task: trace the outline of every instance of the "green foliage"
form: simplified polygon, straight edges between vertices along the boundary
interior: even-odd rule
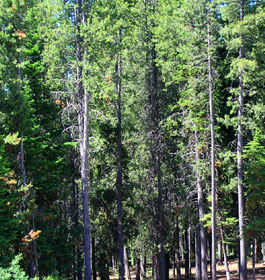
[[[0,266],[0,278],[3,280],[9,280],[13,279],[22,280],[29,280],[29,278],[26,274],[21,268],[19,264],[20,260],[22,259],[22,255],[17,255],[12,261],[9,267],[7,268],[1,268]]]
[[[251,236],[256,235],[254,236],[260,235],[264,232],[265,220],[265,181],[265,153],[264,136],[261,132],[261,130],[257,129],[255,134],[253,140],[248,143],[245,147],[244,152],[244,157],[247,161],[246,170],[246,181],[249,187],[247,191],[246,206],[246,210],[250,221],[246,228],[246,233]]]
[[[11,262],[9,267],[8,268],[4,268],[0,267],[0,276],[1,280],[10,280],[14,279],[19,280],[28,280],[30,279],[23,270],[19,264],[19,263],[22,259],[22,254],[18,254],[20,255],[16,255],[14,259]],[[55,275],[41,278],[43,280],[66,280],[66,278],[62,278],[58,276],[58,273],[55,273]],[[33,277],[35,278],[30,278],[34,280],[39,280],[39,277]]]
[[[236,139],[238,119],[237,115],[239,87],[238,76],[242,74],[245,100],[243,124],[244,135],[245,187],[246,211],[246,236],[262,237],[264,229],[265,203],[264,97],[265,25],[264,4],[260,1],[246,1],[244,21],[239,21],[239,1],[217,1],[190,0],[140,1],[110,0],[88,1],[88,23],[76,25],[75,13],[78,6],[77,1],[49,0],[37,1],[1,0],[0,5],[0,237],[0,262],[3,267],[11,260],[17,251],[25,253],[24,264],[28,264],[35,255],[31,246],[26,250],[20,239],[33,227],[41,229],[42,235],[36,242],[39,273],[40,277],[58,272],[43,279],[55,280],[62,275],[69,279],[77,278],[76,274],[82,270],[82,235],[80,171],[79,158],[78,118],[80,98],[76,93],[77,83],[81,81],[89,94],[89,156],[91,232],[94,239],[97,269],[104,270],[112,254],[116,258],[116,145],[116,118],[115,109],[117,97],[115,65],[120,54],[122,61],[121,89],[122,95],[122,135],[123,199],[123,225],[125,244],[130,248],[131,254],[151,256],[160,249],[154,242],[154,218],[157,213],[157,178],[153,178],[150,148],[154,131],[159,134],[159,148],[161,173],[162,199],[164,203],[164,229],[166,250],[176,249],[175,228],[178,219],[181,236],[190,225],[193,245],[194,230],[197,224],[196,170],[199,170],[205,197],[209,197],[210,174],[209,161],[210,140],[209,124],[206,11],[210,9],[211,54],[213,67],[214,103],[216,110],[216,168],[219,217],[218,226],[222,226],[226,242],[235,247],[237,240],[237,186]],[[159,117],[155,131],[150,128],[154,122],[150,113],[150,92],[146,85],[155,68],[158,84],[152,84],[156,91],[158,100],[157,109]],[[0,279],[10,279],[12,272],[17,273],[15,279],[29,279],[18,265],[19,257],[15,257],[10,268],[2,268]],[[26,184],[22,185],[22,180],[19,143],[23,144]],[[78,34],[81,39],[81,49],[86,51],[80,62],[76,57]],[[202,220],[206,227],[210,227],[211,217],[207,213]],[[244,46],[245,58],[238,58],[239,49]],[[77,64],[82,68],[82,77],[77,80]],[[205,212],[209,213],[210,199],[205,201]],[[197,149],[200,158],[196,165],[194,156]],[[196,144],[195,131],[200,139]]]
[[[14,134],[10,134],[4,138],[4,142],[7,144],[15,145],[19,144],[20,140],[21,141],[18,137],[18,132]]]
[[[18,196],[15,191],[15,187],[17,180],[15,173],[10,170],[10,163],[8,160],[7,154],[5,150],[8,147],[13,147],[8,144],[4,144],[0,143],[0,206],[1,204],[0,213],[0,265],[6,265],[6,263],[10,261],[13,256],[13,252],[12,247],[15,243],[17,239],[19,228],[17,223],[16,214],[17,209],[16,208]],[[16,143],[16,137],[9,136],[4,138],[4,141],[9,138],[10,142],[13,143],[14,139]]]

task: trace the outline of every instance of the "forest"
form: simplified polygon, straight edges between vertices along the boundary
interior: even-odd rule
[[[121,280],[218,279],[265,279],[265,38],[265,0],[0,0],[0,280],[44,279],[49,280],[104,280],[117,279]]]

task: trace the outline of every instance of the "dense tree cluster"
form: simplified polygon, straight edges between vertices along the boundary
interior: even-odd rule
[[[0,267],[6,267],[15,256],[23,254],[22,266],[30,277],[51,275],[73,280],[110,279],[111,270],[118,271],[119,280],[130,279],[130,266],[135,265],[137,279],[144,279],[149,272],[155,280],[169,280],[169,267],[173,266],[174,275],[179,279],[191,277],[191,267],[196,266],[196,280],[208,280],[207,264],[211,264],[211,279],[216,279],[216,262],[224,262],[228,279],[230,279],[228,258],[238,259],[240,280],[246,280],[247,258],[252,255],[254,264],[260,257],[265,239],[265,64],[265,5],[263,1],[241,0],[218,1],[192,0],[0,0],[0,252]],[[185,275],[181,274],[181,267],[185,267]]]

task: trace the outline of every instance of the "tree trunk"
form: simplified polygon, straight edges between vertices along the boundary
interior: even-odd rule
[[[140,257],[140,280],[143,280],[145,277],[145,259],[144,261],[142,254]]]
[[[238,111],[238,124],[237,147],[237,157],[238,179],[238,211],[239,227],[240,249],[240,280],[247,280],[247,270],[246,251],[245,242],[243,234],[244,230],[244,200],[243,177],[243,156],[242,158],[243,152],[243,119],[244,99],[243,76],[242,70],[239,74],[239,87],[238,106],[239,104]],[[243,21],[244,17],[244,0],[240,0],[240,21]],[[244,46],[241,46],[239,52],[239,58],[242,59],[245,57],[244,52]],[[241,36],[242,42],[245,39]]]
[[[79,101],[78,108],[78,120],[79,132],[80,154],[81,175],[82,187],[82,209],[83,215],[84,237],[84,280],[91,280],[91,261],[90,238],[90,224],[89,203],[89,199],[88,156],[89,143],[88,142],[88,94],[86,88],[83,87],[83,73],[81,64],[83,61],[82,40],[81,35],[80,24],[86,25],[87,21],[87,16],[88,10],[87,5],[83,6],[82,0],[78,0],[77,6],[75,9],[75,22],[77,31],[76,40],[76,44],[77,72],[76,76],[77,86],[76,85],[77,92],[77,96]],[[87,49],[88,48],[84,47],[84,51],[86,55]]]
[[[222,245],[220,241],[219,241],[217,245],[218,251],[218,264],[221,265],[223,264],[222,247]]]
[[[169,276],[170,264],[171,263],[170,260],[170,253],[168,252],[166,253],[165,254],[165,280],[169,280]]]
[[[212,254],[211,247],[211,236],[207,234],[206,234],[208,242],[207,255],[207,259],[211,260],[210,261],[210,275],[212,275],[212,257],[211,252]]]
[[[252,280],[255,280],[255,272],[256,256],[256,240],[253,236],[252,243]]]
[[[111,256],[112,270],[115,270],[116,268],[116,263],[115,265],[116,260],[115,262],[115,256],[113,255]]]
[[[38,260],[36,244],[36,240],[34,240],[29,244],[30,250],[30,265],[29,263],[30,278],[34,278],[38,273]],[[21,135],[20,148],[19,154],[20,162],[20,169],[22,180],[22,185],[25,186],[27,185],[26,172],[24,164],[24,150],[23,135]],[[32,230],[36,231],[35,230],[34,215],[32,212]],[[21,79],[21,71],[19,66],[18,74],[18,78]],[[27,207],[28,198],[28,196],[25,201],[25,211]],[[30,227],[28,224],[26,229],[28,234],[30,231]],[[19,92],[20,90],[20,86],[18,88]]]
[[[124,280],[124,255],[123,240],[122,217],[122,167],[121,160],[122,154],[121,156],[122,151],[121,134],[121,67],[122,63],[121,59],[121,55],[122,54],[118,53],[115,72],[116,72],[116,90],[118,97],[117,96],[116,107],[117,129],[117,175],[116,182],[117,204],[117,221],[118,243],[119,266],[119,280]],[[121,39],[121,34],[119,34],[119,44]]]
[[[180,234],[180,240],[179,238],[180,242],[180,251],[181,261],[184,261],[184,245],[183,234]]]
[[[34,278],[38,273],[38,262],[37,247],[36,240],[34,240],[32,241],[33,249],[33,256],[34,270],[33,275],[34,273]],[[32,214],[32,226],[34,231],[36,231],[35,224],[34,211]]]
[[[177,280],[181,280],[181,274],[180,257],[180,248],[179,231],[179,226],[178,217],[176,217],[175,226],[175,233],[176,249],[176,255],[175,253],[176,258],[176,262],[177,276]],[[175,257],[174,258],[175,260]]]
[[[262,251],[263,262],[265,265],[265,240],[264,242],[262,242],[261,246],[262,248],[261,252]]]
[[[224,235],[222,227],[220,225],[221,241],[222,247],[224,259],[224,263],[226,272],[226,279],[229,280],[230,280],[230,273],[229,266],[228,262],[226,249],[224,241]]]
[[[136,275],[136,280],[140,280],[140,259],[137,257],[135,260]]]
[[[215,142],[214,119],[214,115],[213,92],[213,82],[212,71],[211,52],[210,54],[211,48],[210,25],[210,19],[209,10],[207,10],[207,46],[208,68],[208,86],[209,96],[210,118],[211,142],[211,155],[210,159],[211,165],[211,211],[212,224],[211,241],[211,272],[212,280],[216,280],[216,186],[215,163]]]
[[[191,254],[192,249],[191,244],[191,227],[189,224],[188,233],[188,247],[189,263],[189,275],[191,275],[191,272],[192,264],[191,256],[192,252]]]
[[[198,227],[196,227],[195,234],[195,259],[196,275],[196,280],[201,280],[201,253],[200,238],[199,231]]]
[[[125,279],[127,280],[131,279],[130,274],[129,262],[128,259],[127,249],[124,245],[124,259],[125,275]]]
[[[88,147],[89,149],[88,140],[88,107],[87,109],[88,101],[88,97],[85,89],[84,96],[84,120],[83,124],[84,126],[84,131],[82,145],[80,145],[81,149],[80,151],[81,155],[81,170],[82,184],[83,190],[82,188],[83,210],[83,214],[84,236],[84,266],[85,275],[84,280],[91,280],[91,263],[90,240],[90,227],[89,204],[89,197],[88,174]]]
[[[196,172],[196,182],[197,188],[198,202],[199,220],[200,234],[201,258],[201,274],[202,280],[206,280],[208,279],[207,270],[207,256],[206,241],[206,237],[204,225],[202,221],[201,221],[204,217],[203,195],[203,192],[201,182],[201,177],[198,165],[199,165],[200,157],[198,147],[199,141],[197,131],[195,131],[195,152]]]
[[[73,226],[72,228],[73,242],[72,240],[73,245],[74,265],[74,269],[73,267],[74,273],[74,280],[82,280],[82,261],[80,249],[80,242],[79,235],[77,236],[78,235],[74,232],[79,228],[79,198],[78,200],[79,194],[79,187],[75,180],[75,176],[73,175],[71,180],[73,196],[72,207]],[[76,157],[75,153],[71,155],[70,164],[70,170],[74,170],[77,168],[74,160]]]
[[[156,11],[156,3],[152,0],[144,0],[146,16],[145,28],[146,46],[146,62],[147,68],[146,73],[146,89],[148,96],[148,119],[150,139],[150,152],[151,156],[150,161],[150,177],[152,181],[152,187],[157,190],[158,193],[156,206],[155,208],[156,212],[154,216],[155,246],[160,248],[158,261],[159,275],[159,280],[165,280],[165,257],[163,215],[163,201],[161,181],[161,143],[160,137],[161,137],[159,125],[159,106],[158,87],[159,83],[158,78],[158,70],[156,62],[157,59],[156,48],[153,38],[152,28],[154,27],[152,21],[149,26],[148,17],[154,16]]]
[[[189,266],[189,249],[188,234],[188,230],[186,227],[184,235],[185,237],[185,252],[184,256],[185,260],[185,277],[188,279],[190,275]]]
[[[99,276],[101,280],[109,280],[110,276],[109,278],[109,273],[107,256],[105,252],[102,252],[99,257],[98,262],[98,270]]]
[[[96,254],[95,241],[95,237],[92,237],[92,268],[93,276],[93,280],[97,280],[96,262]]]
[[[153,279],[156,280],[160,280],[159,275],[160,277],[160,263],[159,254],[157,254],[153,256],[152,261],[153,261],[152,265],[152,269]]]
[[[174,279],[176,275],[176,254],[174,250],[172,251],[173,263],[173,269],[172,267],[173,274]]]

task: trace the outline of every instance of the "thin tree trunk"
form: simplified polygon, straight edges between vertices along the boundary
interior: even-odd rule
[[[175,277],[177,270],[177,280],[181,280],[181,267],[180,262],[181,264],[180,247],[180,239],[179,220],[179,199],[177,195],[175,204],[176,203],[175,207],[176,211],[175,218],[175,224],[174,235],[175,245],[173,248],[174,265],[173,270],[173,276]],[[177,168],[176,163],[175,165],[176,160],[175,156],[177,152],[176,150],[176,146],[174,144],[172,151],[175,151],[171,154],[173,154],[173,165],[174,181],[174,185],[177,190],[178,185],[177,180],[178,176],[177,172]]]
[[[191,257],[192,252],[190,251],[192,251],[191,244],[191,227],[189,224],[188,233],[188,248],[189,254],[188,252],[189,258],[189,275],[191,275],[192,262]]]
[[[207,259],[211,260],[210,261],[210,275],[212,275],[212,257],[211,252],[212,254],[211,247],[211,236],[207,234],[206,234],[208,242],[207,255]]]
[[[256,256],[256,240],[253,236],[252,243],[252,280],[255,280],[255,272]]]
[[[211,184],[211,215],[212,221],[211,244],[211,272],[212,280],[216,280],[216,185],[215,164],[215,142],[214,119],[214,114],[213,91],[213,82],[212,71],[211,52],[210,54],[211,48],[210,25],[210,14],[209,16],[210,11],[208,9],[207,14],[207,46],[208,68],[208,84],[210,112],[210,119],[211,141]]]
[[[34,240],[32,241],[33,245],[33,256],[34,270],[33,275],[34,273],[34,278],[38,273],[38,262],[37,247],[36,240]],[[35,224],[34,211],[32,214],[32,222],[33,230],[36,231]]]
[[[263,241],[261,245],[262,256],[263,260],[263,264],[265,264],[265,241]]]
[[[174,250],[172,251],[173,263],[173,269],[172,267],[173,274],[174,279],[176,275],[176,254]]]
[[[201,253],[200,238],[199,231],[198,227],[196,227],[195,234],[195,259],[196,275],[196,280],[201,280]]]
[[[125,279],[127,280],[131,279],[130,274],[129,262],[128,259],[127,249],[124,245],[124,259],[125,275]]]
[[[159,228],[159,234],[160,252],[160,279],[162,280],[166,280],[166,265],[165,256],[164,237],[163,218],[163,210],[162,191],[161,187],[160,170],[160,159],[158,163],[159,168],[158,175],[158,202]]]
[[[160,268],[159,255],[157,254],[153,256],[152,261],[152,275],[154,280],[160,280],[159,278],[160,272]]]
[[[179,226],[178,217],[176,217],[175,226],[175,233],[176,249],[176,262],[177,276],[177,280],[181,280],[181,275],[180,258],[180,248],[179,231]]]
[[[208,279],[207,268],[207,258],[206,239],[206,235],[204,225],[202,221],[204,217],[203,195],[203,192],[201,182],[201,177],[198,165],[199,165],[200,157],[198,147],[199,141],[198,137],[198,133],[199,132],[195,131],[195,153],[196,173],[196,182],[197,188],[198,202],[199,218],[200,236],[201,256],[201,266],[202,280],[206,280]]]
[[[144,261],[145,257],[144,260],[142,255],[140,257],[140,280],[143,280],[145,276],[145,259]]]
[[[188,278],[189,278],[190,274],[189,267],[189,249],[188,234],[188,230],[186,227],[184,235],[185,241],[185,252],[184,256],[185,260],[185,277]]]
[[[181,261],[184,261],[184,245],[183,234],[180,234],[180,240],[179,238],[180,242],[180,251]]]
[[[111,256],[112,264],[112,269],[114,272],[115,268],[116,270],[115,259],[114,255]]]
[[[29,268],[30,266],[30,278],[34,278],[38,273],[38,260],[36,244],[36,240],[33,240],[30,245],[30,263]],[[23,135],[21,135],[20,148],[20,153],[19,151],[20,159],[20,165],[22,181],[22,185],[25,186],[27,185],[26,172],[24,164],[24,152]],[[32,215],[33,229],[35,232],[35,227],[33,214]],[[28,224],[27,229],[28,234],[30,232],[30,228]],[[21,77],[21,74],[19,69],[19,72],[18,77],[22,78]],[[25,203],[25,207],[27,207],[26,204],[27,204],[27,200]]]
[[[85,89],[84,96],[84,129],[83,142],[81,146],[81,170],[82,184],[83,212],[84,235],[84,259],[85,271],[85,275],[84,280],[91,280],[91,263],[90,240],[90,227],[89,204],[89,197],[88,174],[88,147],[89,149],[88,140],[88,107],[87,109],[88,103],[88,95]]]
[[[75,180],[75,176],[73,175],[71,180],[73,196],[72,209],[72,214],[73,224],[72,231],[73,239],[72,243],[73,243],[74,264],[74,280],[82,280],[82,262],[80,248],[79,236],[76,236],[75,230],[79,227],[79,198],[78,200],[79,194],[79,187]],[[74,159],[77,155],[73,154],[71,156],[70,162],[70,166],[69,166],[71,170],[76,170]]]
[[[137,258],[135,258],[135,262],[136,274],[136,278],[134,279],[139,280],[140,280],[140,260],[137,256]]]
[[[221,265],[223,264],[222,249],[222,245],[220,240],[217,245],[218,251],[218,264]]]
[[[122,217],[122,168],[121,159],[122,155],[121,154],[122,150],[121,135],[121,62],[121,56],[119,52],[117,59],[116,66],[116,90],[118,97],[116,103],[117,130],[117,176],[116,181],[117,203],[117,222],[118,240],[118,244],[119,266],[119,280],[124,280],[124,255],[123,240]],[[118,35],[121,36],[121,34]]]
[[[229,266],[228,262],[226,249],[224,241],[224,235],[222,227],[220,226],[221,241],[223,253],[224,258],[224,262],[226,273],[226,279],[229,280],[230,280],[230,273]]]
[[[93,276],[93,280],[97,280],[96,262],[96,254],[95,241],[95,237],[92,237],[92,268]]]
[[[170,253],[168,252],[166,253],[165,254],[165,280],[169,280],[169,276],[170,264],[171,263],[170,260]]]
[[[239,78],[239,90],[238,105],[239,103],[238,112],[238,124],[237,157],[238,179],[238,209],[239,227],[240,249],[240,280],[247,280],[247,270],[246,251],[245,242],[243,234],[244,230],[244,200],[243,177],[243,156],[242,158],[243,152],[243,118],[244,98],[243,75],[242,71],[240,71]],[[244,8],[245,0],[240,0],[240,21],[243,21],[244,17]],[[245,57],[244,50],[244,46],[242,45],[239,51],[239,58],[242,59]],[[245,39],[241,36],[242,42]]]
[[[259,244],[257,239],[256,238],[256,242],[255,245],[256,243],[255,248],[255,257],[256,255],[255,262],[258,263],[259,261],[258,250],[258,246]]]

